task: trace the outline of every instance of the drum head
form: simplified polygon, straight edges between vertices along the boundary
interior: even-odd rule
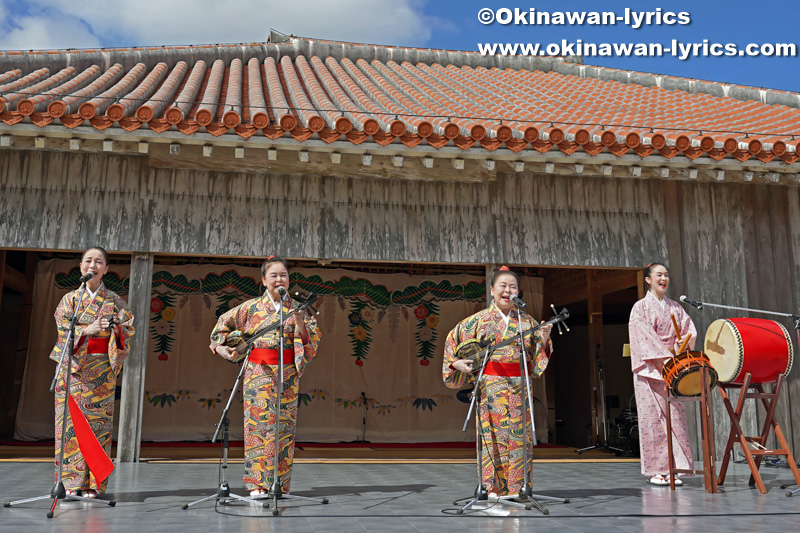
[[[713,322],[709,327],[706,333],[704,347],[704,351],[708,358],[712,367],[717,371],[720,382],[727,383],[735,379],[740,372],[743,359],[743,353],[742,340],[737,329],[727,320],[721,319]]]

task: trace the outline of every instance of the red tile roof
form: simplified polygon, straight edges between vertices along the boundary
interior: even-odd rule
[[[45,129],[56,121],[70,129],[85,126],[116,132],[148,128],[157,134],[175,129],[187,135],[204,131],[216,136],[292,136],[298,143],[317,138],[327,142],[394,144],[412,147],[423,142],[438,149],[451,144],[466,150],[524,150],[624,154],[698,157],[773,160],[796,164],[800,132],[800,98],[798,94],[579,65],[557,58],[486,57],[473,53],[372,46],[305,39],[291,39],[284,43],[204,46],[157,47],[95,51],[0,52],[0,120],[11,126],[27,120]]]

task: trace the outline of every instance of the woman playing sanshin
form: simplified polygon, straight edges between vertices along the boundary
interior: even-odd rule
[[[521,348],[518,341],[493,351],[479,385],[479,406],[477,420],[477,438],[481,440],[479,462],[483,484],[492,497],[519,494],[524,481],[524,459],[523,436],[530,456],[532,445],[532,431],[524,432],[523,403],[525,395],[520,366]],[[483,341],[489,339],[496,343],[519,336],[520,327],[525,331],[539,324],[529,314],[515,310],[511,297],[519,294],[518,276],[506,267],[502,267],[491,278],[491,294],[493,301],[490,307],[459,322],[448,335],[445,344],[443,370],[444,383],[450,388],[457,389],[474,382],[476,369],[471,361],[457,357],[457,348],[470,340]],[[552,326],[548,325],[524,337],[530,375],[535,378],[540,376],[547,366],[552,349],[549,337]]]
[[[86,250],[81,259],[80,271],[83,276],[91,275],[85,286],[65,294],[56,309],[55,318],[58,334],[58,340],[50,355],[51,360],[62,361],[62,368],[56,381],[55,400],[56,480],[58,475],[63,419],[66,413],[66,427],[64,445],[62,479],[67,495],[83,496],[92,498],[105,491],[108,475],[112,467],[108,457],[111,451],[115,395],[117,378],[129,350],[129,341],[134,334],[133,317],[124,300],[106,288],[102,281],[109,268],[107,252],[98,246]],[[72,315],[77,315],[73,339],[74,353],[70,368],[64,351]],[[65,402],[66,371],[70,371],[70,401]]]
[[[221,315],[211,335],[211,351],[233,362],[243,357],[232,346],[234,339],[247,339],[267,325],[279,323],[279,304],[287,318],[283,327],[284,353],[280,354],[280,338],[275,330],[256,339],[245,373],[243,389],[244,405],[245,459],[244,481],[252,498],[266,498],[274,480],[273,471],[277,470],[281,494],[289,494],[294,452],[299,380],[311,359],[315,356],[320,338],[320,330],[314,317],[303,311],[289,315],[297,305],[288,295],[289,276],[288,265],[283,259],[271,256],[261,266],[262,283],[265,288],[263,296],[249,300]],[[279,359],[282,355],[284,365],[283,395],[280,399],[279,450],[279,464],[274,469],[275,447],[275,405],[278,383]]]

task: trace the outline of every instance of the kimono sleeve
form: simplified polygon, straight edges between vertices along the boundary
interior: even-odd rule
[[[465,340],[464,327],[464,321],[456,325],[454,329],[449,332],[445,342],[442,375],[444,383],[448,388],[455,389],[459,389],[474,382],[474,376],[470,373],[465,373],[455,369],[451,366],[457,359],[455,352],[459,344]]]
[[[133,325],[134,317],[124,300],[114,293],[114,306],[116,313],[118,324],[112,331],[112,335],[109,345],[109,362],[113,370],[115,375],[119,374],[123,363],[130,351],[129,340],[135,335],[135,329]]]

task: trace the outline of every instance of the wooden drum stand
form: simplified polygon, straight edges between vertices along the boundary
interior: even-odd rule
[[[710,404],[709,375],[709,367],[704,367],[700,370],[702,387],[700,396],[674,396],[669,386],[667,390],[667,394],[665,402],[667,425],[670,488],[675,491],[675,474],[703,475],[705,490],[709,493],[718,493],[716,476],[713,429],[713,418]],[[701,442],[703,465],[703,470],[679,469],[675,468],[672,437],[671,406],[672,402],[699,402],[700,410],[700,425],[702,437]]]
[[[739,384],[733,383],[719,384],[719,388],[722,399],[731,421],[731,428],[717,482],[721,486],[724,482],[734,444],[739,442],[751,471],[749,482],[750,486],[756,485],[762,494],[766,494],[766,488],[759,472],[759,468],[764,456],[785,456],[794,477],[795,482],[800,486],[800,472],[790,450],[789,446],[779,425],[774,417],[778,398],[783,384],[784,374],[779,374],[771,393],[765,392],[761,383],[751,383],[751,374],[747,371],[743,383]],[[740,423],[745,401],[749,398],[760,400],[766,412],[763,428],[759,436],[744,436]],[[780,449],[769,449],[765,447],[771,428],[774,432]],[[741,389],[735,410],[725,389]]]

